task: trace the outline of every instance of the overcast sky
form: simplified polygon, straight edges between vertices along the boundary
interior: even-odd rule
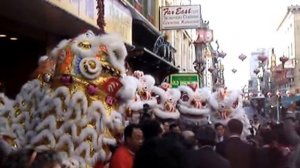
[[[227,54],[223,61],[225,66],[225,81],[227,87],[239,89],[246,85],[249,78],[249,60],[247,59],[243,62],[237,58],[242,53],[250,57],[250,53],[258,48],[264,48],[273,47],[275,41],[274,34],[277,27],[287,11],[287,5],[291,3],[296,5],[296,1],[290,2],[287,0],[200,0],[194,0],[193,3],[198,3],[200,2],[202,10],[203,20],[210,20],[210,28],[214,30],[214,34],[215,40],[219,40],[220,48],[226,52]],[[234,68],[238,70],[235,74],[230,71]]]

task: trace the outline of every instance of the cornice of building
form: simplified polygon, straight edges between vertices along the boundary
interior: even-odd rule
[[[294,14],[295,12],[299,12],[300,10],[300,5],[292,5],[287,7],[287,11],[284,17],[280,23],[276,30],[277,32],[281,27],[282,25],[289,15],[290,14]]]

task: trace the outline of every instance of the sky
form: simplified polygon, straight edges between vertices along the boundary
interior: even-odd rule
[[[250,53],[258,48],[270,48],[275,46],[276,39],[275,36],[276,29],[283,18],[287,10],[287,6],[290,4],[300,4],[300,0],[295,0],[291,1],[287,0],[194,0],[193,4],[201,4],[202,14],[204,20],[209,20],[209,26],[214,32],[214,40],[218,40],[221,49],[228,54],[223,60],[224,66],[225,84],[228,88],[241,89],[247,84],[250,77],[249,66],[250,65],[249,60]],[[242,61],[237,58],[242,53],[248,56],[247,60]],[[236,73],[231,72],[233,68],[238,70]]]

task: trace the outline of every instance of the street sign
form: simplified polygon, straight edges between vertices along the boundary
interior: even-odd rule
[[[172,88],[177,88],[178,86],[191,84],[193,83],[197,83],[199,86],[200,79],[198,74],[194,73],[182,73],[178,74],[174,74],[170,75],[170,81]]]

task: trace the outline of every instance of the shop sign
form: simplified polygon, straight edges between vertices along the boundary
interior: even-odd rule
[[[200,80],[199,75],[195,73],[182,73],[178,74],[174,74],[170,75],[170,81],[172,88],[177,88],[178,86],[192,84],[192,83],[196,83],[199,84]]]
[[[186,5],[182,6],[170,6],[160,7],[160,29],[163,30],[167,30],[186,29],[195,29],[200,27],[201,25],[201,9],[200,5]]]
[[[129,44],[132,44],[132,18],[130,10],[125,7],[119,0],[105,0],[105,12],[104,10],[105,16],[105,24],[106,22],[105,30],[108,32],[119,33],[122,37],[125,42]]]

